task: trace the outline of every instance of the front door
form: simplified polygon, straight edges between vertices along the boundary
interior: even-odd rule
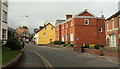
[[[116,47],[116,35],[111,35],[110,38],[110,47]]]

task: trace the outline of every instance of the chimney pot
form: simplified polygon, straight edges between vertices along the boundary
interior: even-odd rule
[[[104,18],[104,15],[100,16],[103,18]]]
[[[66,15],[66,20],[73,17],[71,16],[73,15],[68,14],[70,15]]]

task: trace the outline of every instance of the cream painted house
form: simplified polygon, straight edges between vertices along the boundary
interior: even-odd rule
[[[6,41],[8,37],[7,36],[8,32],[7,34],[8,28],[8,4],[7,0],[0,0],[0,40]]]

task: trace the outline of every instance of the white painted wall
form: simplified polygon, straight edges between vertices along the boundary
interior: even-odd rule
[[[0,40],[4,39],[3,40],[7,40],[8,36],[7,38],[8,31],[7,33],[8,29],[8,20],[7,23],[2,22],[3,18],[2,16],[4,15],[2,14],[4,9],[5,13],[6,11],[8,16],[8,7],[7,7],[3,4],[3,0],[1,0],[2,2],[1,1],[1,5],[0,8],[1,6],[0,12],[1,10],[0,15],[1,13],[0,18],[1,16],[0,22],[1,26],[0,24]],[[6,38],[5,39],[2,38],[2,29],[6,29]]]

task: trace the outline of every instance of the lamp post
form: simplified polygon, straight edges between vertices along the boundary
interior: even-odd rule
[[[28,23],[25,18],[28,18],[29,16],[28,15],[25,15],[25,16],[19,16],[19,24],[22,24],[25,25],[26,23]],[[25,24],[24,22],[26,22]],[[21,19],[24,18],[24,19]],[[25,21],[23,22],[23,21]],[[23,23],[22,22],[23,22]],[[27,25],[28,25],[28,24]]]
[[[28,26],[28,22],[26,18],[30,17],[27,15],[23,15],[25,16],[19,16],[19,25],[24,26]],[[21,38],[22,41],[25,41],[26,40],[25,36],[26,38],[26,33],[24,31]]]

